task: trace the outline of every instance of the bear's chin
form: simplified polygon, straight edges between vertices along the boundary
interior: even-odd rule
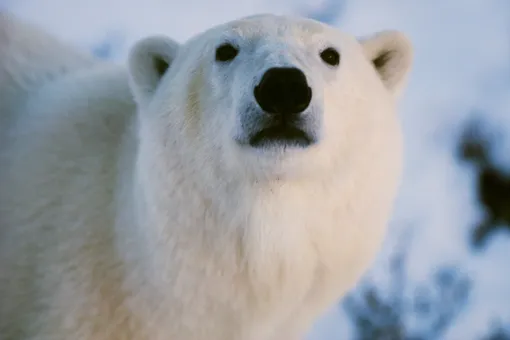
[[[278,142],[269,142],[258,147],[253,147],[245,145],[238,149],[239,157],[235,163],[243,168],[236,170],[249,175],[249,177],[265,181],[301,179],[313,177],[322,172],[320,165],[315,154],[316,145],[306,147]]]

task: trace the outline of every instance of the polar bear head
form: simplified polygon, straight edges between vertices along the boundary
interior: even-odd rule
[[[395,101],[404,85],[411,64],[412,50],[408,40],[398,31],[385,31],[363,39],[357,39],[315,20],[269,15],[258,15],[230,22],[205,31],[181,45],[165,37],[151,37],[140,41],[133,47],[129,59],[132,90],[138,104],[141,142],[145,152],[151,152],[159,159],[179,159],[179,165],[191,173],[207,169],[210,175],[208,179],[246,177],[257,182],[264,179],[307,178],[354,172],[361,166],[371,167],[377,175],[377,166],[392,167],[400,162],[401,145],[399,124],[395,111]]]

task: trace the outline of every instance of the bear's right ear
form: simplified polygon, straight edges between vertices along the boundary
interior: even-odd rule
[[[371,36],[360,39],[360,41],[366,56],[371,62],[386,88],[395,96],[399,95],[406,82],[407,76],[411,68],[413,60],[413,49],[410,40],[402,33],[398,31],[382,31]]]
[[[177,54],[179,48],[179,44],[170,38],[162,36],[155,36],[140,40],[131,48],[128,59],[128,65],[130,76],[130,86],[136,101],[140,105],[144,105],[151,98],[164,75],[174,60]]]

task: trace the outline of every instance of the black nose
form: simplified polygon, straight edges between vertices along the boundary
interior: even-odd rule
[[[305,76],[303,72],[296,68],[271,68],[265,72],[260,82],[254,89],[254,95],[257,102],[262,109],[268,113],[288,116],[298,114],[302,112],[309,106],[312,96],[312,91],[308,84]]]

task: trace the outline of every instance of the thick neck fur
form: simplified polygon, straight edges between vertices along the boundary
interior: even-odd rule
[[[208,339],[219,331],[230,330],[218,337],[224,339],[252,339],[255,328],[261,332],[255,339],[268,339],[271,332],[289,320],[295,319],[304,324],[310,323],[351,287],[370,263],[381,242],[393,197],[396,178],[392,175],[398,162],[389,161],[389,154],[379,153],[374,157],[382,157],[380,162],[361,156],[348,159],[349,167],[333,164],[331,172],[324,171],[319,175],[308,177],[251,179],[243,173],[226,172],[222,162],[211,160],[212,153],[197,146],[188,138],[179,139],[179,133],[152,119],[139,118],[128,132],[124,147],[129,158],[121,158],[120,167],[133,171],[120,182],[121,211],[129,213],[118,220],[119,246],[129,269],[126,285],[133,294],[132,301],[144,324],[157,324],[156,333],[163,332],[168,336],[188,334],[191,339]],[[166,329],[160,326],[168,319],[180,320],[178,329]],[[201,330],[186,325],[195,325],[199,315]],[[306,311],[301,319],[295,316],[296,311]],[[381,178],[392,178],[381,183]]]
[[[205,188],[193,169],[186,168],[177,147],[163,149],[149,139],[137,140],[130,136],[128,149],[137,148],[136,158],[130,160],[134,173],[122,186],[126,188],[132,209],[121,209],[133,213],[128,219],[135,231],[125,235],[123,246],[128,248],[121,250],[137,269],[132,272],[132,289],[136,290],[143,286],[146,295],[140,301],[151,301],[158,306],[147,306],[147,310],[160,311],[161,315],[145,315],[148,319],[177,318],[197,317],[193,301],[207,301],[202,310],[217,310],[216,316],[204,315],[203,329],[208,330],[207,321],[211,322],[210,328],[219,328],[213,324],[234,323],[240,327],[239,332],[249,328],[249,324],[278,323],[271,315],[286,315],[299,306],[314,284],[316,271],[321,262],[318,243],[322,237],[318,220],[326,224],[326,233],[335,216],[328,198],[338,187],[333,178],[288,181],[275,179],[262,182],[244,180],[240,177],[216,178],[215,184]],[[267,324],[268,330],[275,327]]]

